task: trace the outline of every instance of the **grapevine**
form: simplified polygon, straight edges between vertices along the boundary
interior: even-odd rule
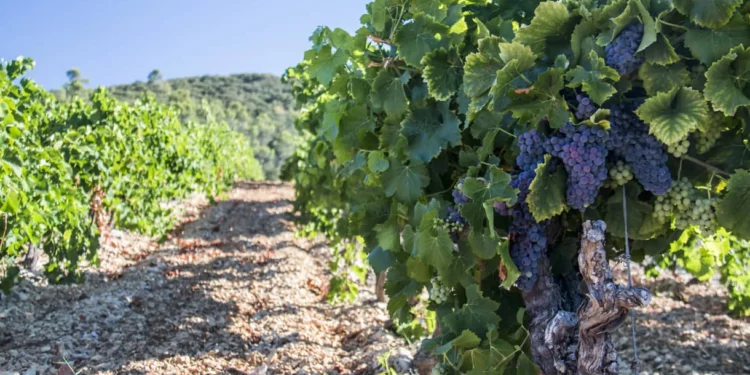
[[[8,293],[18,273],[15,260],[23,257],[29,248],[41,248],[48,256],[45,272],[50,281],[57,283],[83,281],[78,267],[83,261],[95,263],[100,241],[107,241],[110,225],[151,235],[163,235],[173,224],[173,216],[163,203],[200,191],[213,196],[231,186],[235,178],[262,178],[260,167],[244,137],[230,130],[227,125],[210,122],[205,124],[181,123],[176,111],[156,103],[153,97],[146,96],[131,106],[117,101],[103,88],[95,90],[86,102],[78,98],[69,103],[60,102],[51,94],[23,75],[35,66],[32,59],[21,57],[0,66],[0,122],[4,125],[0,134],[0,149],[4,163],[11,161],[15,167],[2,169],[0,175],[6,182],[0,189],[0,199],[7,232],[0,246],[0,257],[9,264],[0,276],[0,287]]]
[[[456,0],[407,2],[393,7],[387,0],[378,0],[369,5],[356,35],[321,27],[302,63],[286,72],[304,111],[298,125],[310,140],[288,165],[298,187],[295,205],[304,219],[336,241],[362,240],[377,272],[387,272],[390,313],[401,322],[416,317],[407,301],[426,287],[431,290],[435,276],[451,291],[451,304],[429,304],[439,316],[440,336],[423,340],[423,347],[468,373],[504,373],[508,368],[473,362],[467,358],[488,357],[498,341],[523,349],[506,353],[510,366],[529,368],[529,373],[556,374],[560,366],[571,366],[569,357],[558,359],[538,338],[540,310],[560,290],[557,308],[575,294],[559,281],[576,274],[551,275],[570,265],[582,268],[576,257],[559,249],[582,242],[583,231],[590,229],[614,244],[623,244],[626,232],[633,259],[668,255],[676,238],[686,233],[706,239],[723,230],[741,240],[750,238],[750,224],[742,218],[750,208],[750,162],[745,131],[750,117],[750,76],[741,68],[750,62],[750,48],[735,42],[709,46],[696,37],[750,24],[739,5],[727,5],[726,12],[704,13],[693,2],[597,1],[465,2]],[[667,266],[684,264],[682,255],[669,254]],[[504,317],[523,311],[527,316],[514,322]],[[461,345],[470,333],[477,336],[469,348]],[[586,221],[593,217],[606,219],[608,225]],[[731,285],[742,285],[733,271]],[[508,332],[530,332],[522,339]],[[721,261],[721,267],[742,261]],[[334,206],[341,215],[329,214]]]

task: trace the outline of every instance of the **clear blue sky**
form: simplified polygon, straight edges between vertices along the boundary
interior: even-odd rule
[[[48,89],[59,88],[66,80],[65,71],[76,66],[90,82],[90,87],[144,81],[151,70],[159,68],[165,78],[215,74],[246,73],[271,73],[279,75],[288,67],[302,60],[304,51],[310,47],[309,37],[317,26],[341,27],[351,33],[360,27],[359,20],[369,0],[98,0],[94,1],[34,0],[0,0],[0,8],[4,14],[2,28],[4,35],[0,44],[0,57],[9,60],[21,55],[34,58],[37,64],[30,76]]]

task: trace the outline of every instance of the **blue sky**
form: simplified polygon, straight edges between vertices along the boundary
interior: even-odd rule
[[[22,1],[0,0],[3,16],[3,37],[0,46],[0,58],[13,59],[20,55],[35,58],[37,66],[29,76],[48,89],[60,87],[66,80],[65,71],[76,66],[90,82],[90,87],[144,81],[151,70],[159,68],[165,78],[215,74],[246,73],[271,73],[279,75],[288,67],[300,61],[310,44],[308,38],[317,26],[339,27],[354,33],[369,0],[106,0],[88,1],[36,0]]]

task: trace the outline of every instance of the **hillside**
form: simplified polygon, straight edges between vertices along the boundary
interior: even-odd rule
[[[278,178],[280,168],[286,158],[294,152],[297,137],[294,127],[294,103],[290,88],[281,82],[279,77],[268,74],[236,74],[225,76],[201,76],[162,80],[160,72],[154,71],[149,76],[148,82],[138,81],[132,84],[112,86],[108,88],[114,97],[131,103],[151,91],[160,102],[169,104],[180,109],[182,120],[205,122],[209,116],[221,122],[226,122],[235,130],[241,131],[249,138],[256,157],[263,167],[266,178],[271,179]],[[83,96],[85,90],[82,84],[87,81],[80,77],[80,71],[75,74],[64,90],[69,91],[73,88],[79,96]],[[54,93],[59,97],[67,96],[63,90]]]

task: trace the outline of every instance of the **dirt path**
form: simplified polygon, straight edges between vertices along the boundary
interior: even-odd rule
[[[71,286],[43,286],[26,280],[18,286],[12,296],[0,302],[0,370],[25,374],[54,374],[64,359],[76,370],[86,374],[268,374],[376,373],[378,354],[405,344],[383,328],[388,316],[383,306],[375,303],[371,290],[364,291],[356,303],[342,307],[329,306],[325,301],[328,249],[324,244],[295,239],[289,216],[293,191],[289,185],[268,183],[241,184],[217,205],[206,207],[206,202],[193,202],[187,206],[186,215],[193,218],[174,233],[174,237],[160,247],[138,236],[114,233],[114,245],[102,251],[102,268],[88,270],[86,284]],[[401,367],[409,366],[409,352],[402,348],[395,350],[392,361]]]
[[[372,285],[364,287],[357,302],[344,306],[329,306],[324,298],[330,249],[324,244],[294,238],[290,215],[293,190],[288,184],[244,183],[233,189],[225,199],[212,206],[198,199],[180,203],[186,222],[161,246],[143,237],[115,231],[111,243],[100,252],[102,267],[86,269],[87,283],[73,286],[46,286],[40,278],[22,281],[11,296],[0,300],[0,374],[72,374],[58,369],[65,359],[81,374],[376,374],[379,370],[376,357],[391,349],[391,365],[406,374],[414,350],[384,328],[388,318],[383,304],[373,303]],[[668,274],[657,280],[642,279],[640,269],[636,269],[636,284],[644,283],[656,293],[651,305],[638,314],[638,334],[643,374],[750,374],[750,321],[729,318],[724,307],[726,289],[709,284],[692,284]],[[626,374],[631,354],[628,325],[613,334],[622,356],[621,373]]]

